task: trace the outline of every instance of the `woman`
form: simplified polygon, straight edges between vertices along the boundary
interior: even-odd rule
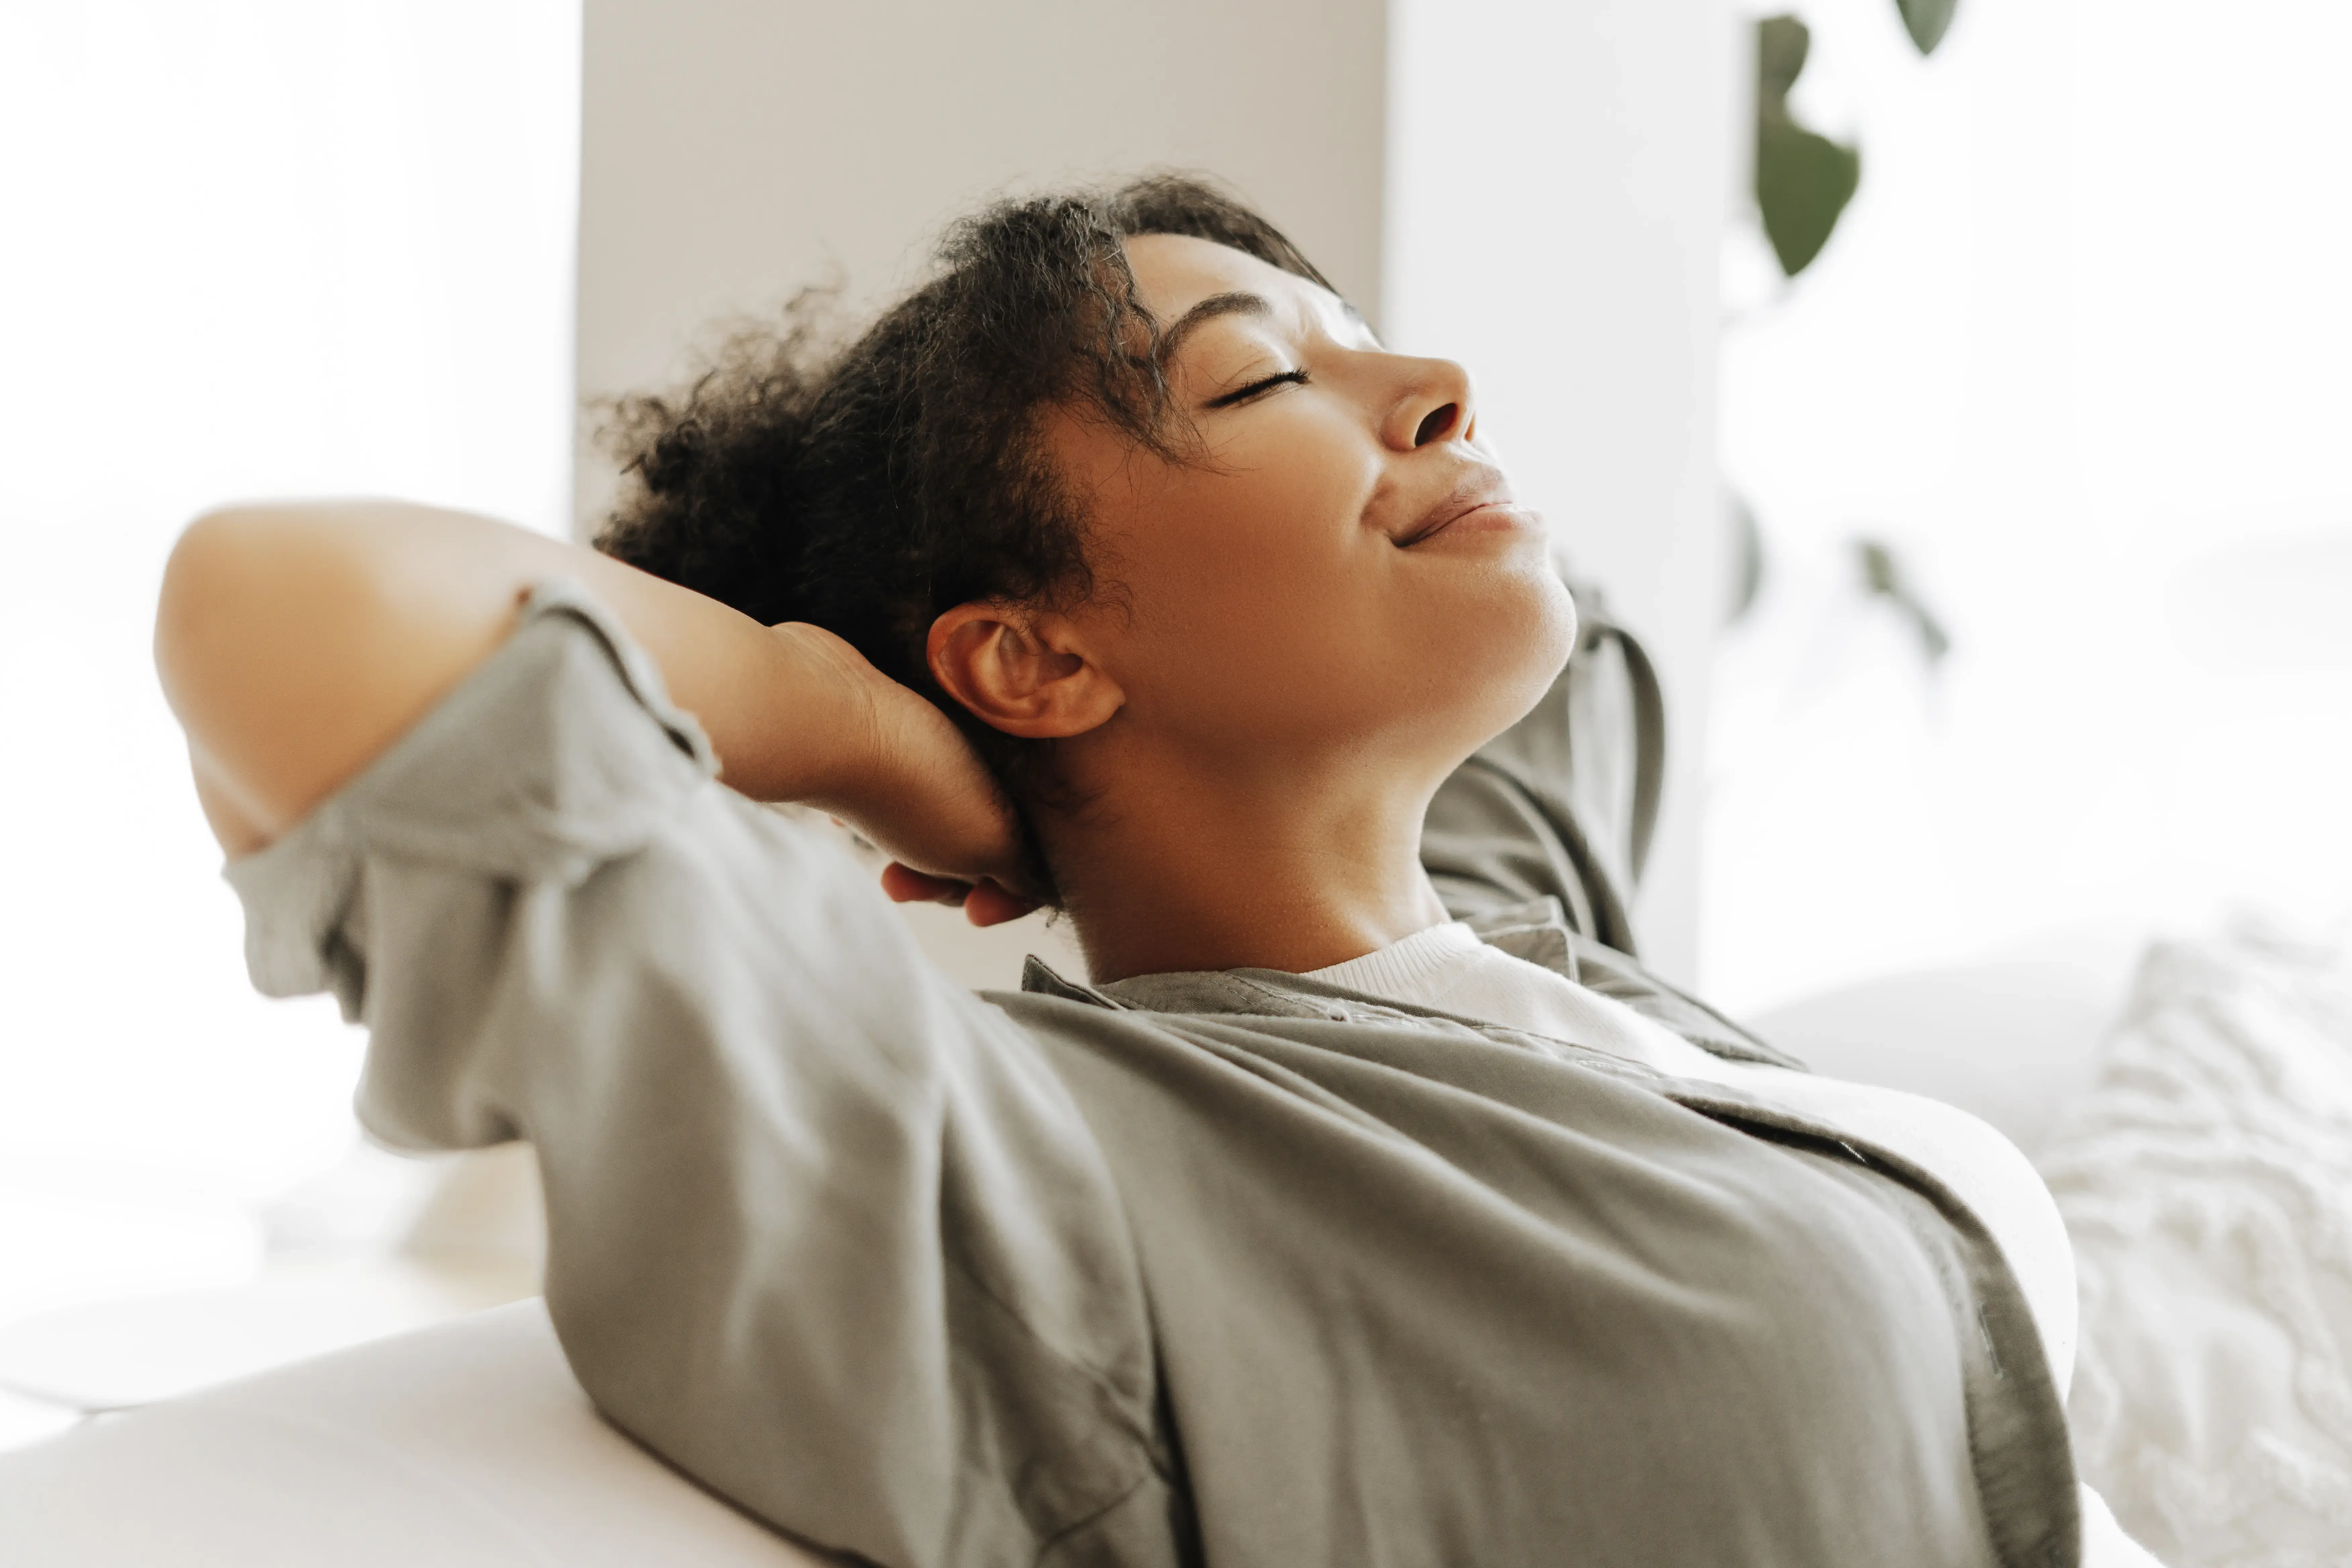
[[[550,1309],[580,1379],[614,1422],[709,1486],[800,1540],[884,1563],[2042,1564],[2137,1558],[2072,1472],[2061,1401],[2073,1348],[2072,1267],[2053,1206],[2020,1155],[1981,1123],[1923,1100],[1814,1079],[1635,965],[1620,896],[1645,835],[1638,655],[1576,617],[1540,529],[1478,443],[1474,391],[1457,365],[1389,353],[1279,233],[1204,185],[1160,178],[1116,192],[1003,204],[954,231],[935,278],[837,353],[798,333],[736,358],[682,401],[635,406],[637,492],[592,554],[477,519],[375,504],[239,508],[198,521],[173,557],[159,616],[159,662],[247,912],[256,983],[275,994],[333,987],[373,1033],[361,1110],[378,1136],[408,1148],[532,1141],[548,1189]],[[934,973],[827,844],[756,801],[817,805],[888,850],[890,895],[960,900],[981,924],[1053,900],[1076,925],[1092,985],[1032,966],[1021,994],[971,995]]]

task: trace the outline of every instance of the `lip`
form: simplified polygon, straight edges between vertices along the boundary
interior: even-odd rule
[[[1534,514],[1518,503],[1507,482],[1497,474],[1488,470],[1469,478],[1428,510],[1412,528],[1396,540],[1398,548],[1409,548],[1452,530],[1518,527],[1534,521]]]

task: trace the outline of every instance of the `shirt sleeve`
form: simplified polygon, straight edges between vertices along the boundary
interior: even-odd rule
[[[1664,709],[1656,676],[1637,640],[1610,620],[1597,590],[1574,587],[1580,622],[1577,650],[1549,691],[1524,719],[1483,747],[1442,784],[1424,819],[1422,858],[1448,909],[1456,918],[1473,918],[1543,897],[1558,898],[1572,930],[1627,954],[1637,951],[1629,912],[1657,814],[1664,766]]]
[[[246,907],[250,973],[272,995],[331,989],[371,1036],[358,1107],[372,1133],[399,1148],[457,1148],[523,1137],[535,1144],[548,1197],[548,1305],[576,1374],[607,1416],[686,1472],[791,1534],[885,1564],[1038,1563],[1053,1542],[1091,1542],[1121,1563],[1167,1561],[1171,1463],[1156,1427],[1153,1359],[1133,1249],[1100,1149],[1036,1041],[995,1008],[929,968],[887,905],[833,844],[718,784],[709,746],[614,620],[576,587],[537,590],[508,642],[371,767],[285,837],[226,871]]]

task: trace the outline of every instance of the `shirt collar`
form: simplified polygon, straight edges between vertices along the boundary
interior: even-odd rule
[[[1317,977],[1261,969],[1175,973],[1139,976],[1101,986],[1082,984],[1063,976],[1033,954],[1024,965],[1021,990],[1116,1010],[1318,1015],[1328,994],[1349,994],[1347,988],[1320,984]],[[1559,900],[1548,896],[1469,918],[1463,922],[1484,942],[1576,980],[1578,966]]]

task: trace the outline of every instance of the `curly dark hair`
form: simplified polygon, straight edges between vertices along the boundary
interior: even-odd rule
[[[1214,240],[1328,288],[1328,281],[1278,230],[1239,201],[1202,179],[1159,174],[1118,187],[1003,200],[952,226],[938,247],[934,274],[844,348],[826,348],[806,292],[773,324],[735,337],[710,370],[681,395],[625,398],[608,437],[634,483],[595,545],[610,555],[722,601],[766,623],[808,621],[842,636],[882,672],[928,697],[961,726],[1024,812],[1046,783],[1045,743],[1011,737],[981,723],[937,686],[924,658],[927,632],[938,615],[963,602],[1072,603],[1095,591],[1084,513],[1043,451],[1040,414],[1049,406],[1089,405],[1140,447],[1182,461],[1188,428],[1171,419],[1160,352],[1163,328],[1138,300],[1121,239],[1163,233]]]

